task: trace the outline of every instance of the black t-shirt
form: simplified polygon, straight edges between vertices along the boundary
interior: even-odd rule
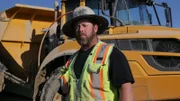
[[[110,54],[109,77],[110,81],[115,87],[120,88],[123,83],[125,83],[129,82],[134,83],[134,81],[129,65],[127,60],[124,54],[119,50],[115,47],[114,46],[111,54]],[[84,51],[80,50],[74,65],[75,76],[76,74],[77,79],[79,79],[84,65],[88,56],[91,52],[93,48],[93,47],[89,49],[90,50]]]

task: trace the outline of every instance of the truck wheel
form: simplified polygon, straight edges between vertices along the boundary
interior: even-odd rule
[[[4,72],[8,69],[3,65],[3,62],[2,64],[0,60],[0,72]]]
[[[60,79],[59,81],[58,77],[61,73],[60,72],[60,68],[58,68],[55,70],[54,71],[50,76],[49,79],[45,82],[44,86],[41,92],[40,99],[40,101],[62,101],[61,98],[62,100],[60,93],[59,95],[58,91],[60,87]]]
[[[7,69],[0,61],[0,91],[1,93],[4,88],[4,78],[5,74],[4,73]]]

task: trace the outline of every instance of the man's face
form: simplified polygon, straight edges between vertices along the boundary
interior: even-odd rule
[[[96,33],[98,29],[98,26],[96,24],[94,25],[90,22],[86,20],[82,20],[78,21],[75,25],[75,28],[76,38],[78,42],[81,46],[85,46],[91,44],[92,41],[95,37],[96,39]]]

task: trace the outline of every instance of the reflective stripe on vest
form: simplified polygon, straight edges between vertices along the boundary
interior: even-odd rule
[[[91,73],[90,76],[90,87],[92,98],[96,98],[98,99],[105,100],[105,98],[103,88],[103,69],[101,69],[98,74],[94,73]],[[93,60],[93,63],[100,64],[104,65],[107,54],[109,49],[111,45],[106,44],[102,45],[104,44],[100,44],[95,54],[95,56]],[[93,87],[97,88],[101,88],[97,90],[98,89],[93,89]]]
[[[60,80],[61,80],[61,88],[64,94],[67,94],[69,91],[68,83],[65,77],[65,75],[63,75]]]
[[[71,59],[69,58],[65,65],[66,67],[67,69],[70,63]]]
[[[67,79],[66,81],[66,78],[64,74],[63,75],[59,75],[58,78],[60,79],[61,87],[62,90],[64,94],[67,94],[69,92],[68,81]],[[71,59],[69,58],[65,65],[65,67],[62,67],[63,72],[66,72],[69,65],[71,61]],[[61,70],[61,72],[62,72],[62,71]]]
[[[70,57],[66,63],[64,68],[61,69],[64,69],[65,73],[66,74],[60,75],[58,77],[60,80],[61,84],[61,88],[64,94],[68,94],[69,93],[69,89],[68,82],[69,79],[67,79],[69,75],[68,74],[68,68],[72,61],[72,60],[74,57],[78,52],[75,53]]]
[[[66,68],[68,68],[70,64],[71,63],[73,58],[78,54],[78,51],[74,53],[68,60],[65,65]]]

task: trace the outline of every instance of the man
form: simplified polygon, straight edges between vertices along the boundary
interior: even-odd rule
[[[125,101],[133,101],[132,83],[134,83],[134,80],[126,58],[121,51],[111,45],[102,42],[97,38],[97,34],[100,34],[107,29],[108,25],[108,21],[104,17],[100,16],[94,14],[93,10],[87,7],[79,7],[74,10],[72,19],[66,22],[62,29],[63,33],[69,37],[76,38],[80,46],[81,44],[81,49],[72,56],[66,64],[67,71],[61,78],[61,83],[62,83],[61,87],[62,93],[66,95],[66,100],[69,101],[120,101],[118,100]]]

